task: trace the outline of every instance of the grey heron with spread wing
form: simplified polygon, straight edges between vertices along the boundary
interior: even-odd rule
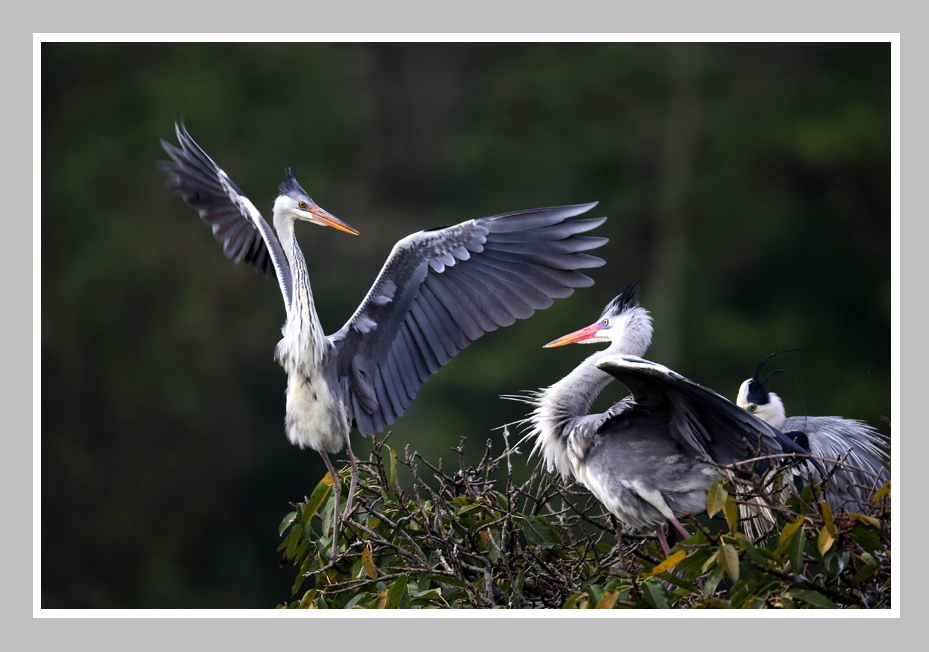
[[[575,270],[601,266],[605,261],[582,252],[604,245],[605,238],[578,235],[602,224],[606,217],[568,220],[591,209],[596,203],[518,211],[413,233],[396,244],[359,309],[337,333],[327,336],[322,331],[313,300],[306,264],[295,237],[294,224],[299,219],[358,235],[358,231],[319,207],[297,182],[288,168],[272,210],[276,238],[254,205],[194,141],[183,126],[175,125],[180,149],[162,140],[162,146],[172,160],[160,164],[169,186],[200,214],[230,259],[247,262],[267,277],[274,273],[281,288],[287,315],[274,355],[288,375],[285,428],[291,443],[319,451],[332,477],[335,499],[334,532],[338,532],[340,483],[328,456],[347,448],[352,469],[346,509],[348,515],[358,475],[348,436],[353,425],[366,436],[376,433],[402,415],[424,382],[461,350],[484,333],[525,318],[594,281]]]
[[[757,366],[753,376],[741,383],[736,402],[738,406],[750,412],[775,428],[792,436],[802,445],[809,448],[813,458],[820,460],[831,474],[824,486],[824,497],[834,511],[865,511],[871,495],[889,479],[889,474],[881,461],[886,443],[878,431],[862,421],[831,416],[820,417],[810,416],[787,417],[783,402],[777,394],[767,389],[766,384],[776,373],[789,373],[782,369],[771,371],[762,381],[759,377],[763,367],[770,358],[786,351],[779,351],[769,355]],[[811,465],[809,471],[814,482],[821,482],[825,477]]]
[[[661,526],[670,522],[685,538],[690,536],[678,519],[705,511],[707,489],[721,475],[710,463],[728,465],[751,459],[760,453],[784,455],[809,453],[791,439],[711,390],[693,382],[662,365],[641,358],[653,337],[650,313],[637,303],[637,281],[608,304],[596,323],[544,345],[550,347],[573,343],[609,343],[608,347],[588,357],[565,378],[523,399],[535,407],[526,421],[536,439],[533,453],[540,452],[550,471],[555,469],[583,484],[629,529],[655,529],[666,555],[670,552]],[[594,399],[614,378],[626,386],[631,395],[598,414],[588,414]]]

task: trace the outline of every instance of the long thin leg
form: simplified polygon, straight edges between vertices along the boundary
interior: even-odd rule
[[[331,562],[335,562],[337,558],[337,546],[340,533],[340,516],[339,507],[341,487],[340,480],[326,453],[323,449],[320,453],[323,458],[331,477],[334,494],[333,523],[332,547]]]
[[[346,441],[347,449],[351,466],[351,480],[343,519],[347,519],[355,509],[352,505],[354,493],[357,485],[359,472],[356,458],[353,453],[349,441]]]
[[[691,535],[688,532],[684,527],[675,517],[669,520],[674,526],[677,530],[679,532],[683,535],[685,539],[690,538]]]
[[[664,553],[666,558],[670,556],[670,549],[666,538],[664,534],[661,525],[656,529],[656,533],[658,537]]]

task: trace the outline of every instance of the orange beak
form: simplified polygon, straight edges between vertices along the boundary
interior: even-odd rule
[[[600,323],[598,322],[589,326],[559,338],[543,346],[543,348],[551,348],[583,341],[595,336],[601,329]]]
[[[306,210],[315,217],[319,223],[353,235],[359,235],[359,231],[331,214],[327,211],[318,206],[312,206]]]

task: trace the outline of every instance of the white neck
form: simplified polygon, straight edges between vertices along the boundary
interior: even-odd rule
[[[749,386],[753,379],[749,379],[744,381],[740,387],[736,401],[737,407],[747,410],[776,429],[781,430],[786,420],[786,413],[783,403],[777,394],[773,392],[768,392],[768,403],[764,404],[754,404],[749,401],[748,396]],[[755,405],[755,411],[751,410],[751,405]]]
[[[293,281],[292,302],[288,309],[288,318],[283,330],[284,336],[279,346],[279,357],[283,365],[287,359],[294,365],[311,365],[318,368],[325,362],[332,346],[323,331],[315,308],[305,259],[297,243],[294,228],[294,218],[279,209],[276,201],[273,216],[274,225],[281,245],[290,267]]]
[[[568,475],[570,468],[567,452],[567,438],[575,423],[588,415],[592,403],[603,389],[613,380],[612,376],[596,367],[598,361],[610,355],[621,354],[643,356],[650,344],[652,333],[651,317],[645,309],[638,307],[621,317],[613,326],[615,334],[609,347],[588,357],[565,377],[537,394],[535,398],[535,409],[529,418],[536,440],[533,452],[540,451],[550,471],[553,467],[564,475]]]
[[[786,419],[786,412],[782,401],[777,394],[773,392],[768,392],[769,400],[767,404],[758,405],[755,415],[759,418],[767,423],[774,428],[779,430],[782,429]]]

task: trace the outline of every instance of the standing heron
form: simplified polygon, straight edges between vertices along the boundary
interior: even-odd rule
[[[865,511],[871,494],[889,479],[889,475],[881,460],[883,439],[877,430],[862,421],[837,417],[787,417],[783,403],[778,395],[765,387],[768,380],[777,373],[790,373],[780,368],[769,373],[762,382],[759,378],[763,366],[773,356],[787,351],[779,351],[769,355],[757,366],[753,376],[741,383],[736,403],[773,427],[795,437],[801,445],[810,448],[811,456],[830,468],[831,475],[823,487],[824,497],[833,510]],[[815,482],[821,482],[825,476],[808,464],[811,479]]]
[[[653,330],[650,314],[637,303],[637,281],[607,305],[596,323],[549,343],[545,348],[574,343],[609,343],[608,347],[590,356],[562,380],[523,399],[535,408],[526,421],[536,439],[533,453],[540,452],[550,472],[554,469],[583,483],[628,529],[655,529],[666,556],[670,551],[661,526],[669,522],[686,538],[690,536],[678,519],[705,511],[708,486],[722,476],[711,464],[728,465],[749,460],[761,453],[785,455],[809,453],[794,441],[713,391],[691,381],[664,366],[641,358],[650,344]],[[631,395],[599,414],[588,414],[595,397],[615,378],[628,388]]]
[[[566,221],[591,209],[596,203],[519,211],[421,231],[398,241],[357,311],[337,333],[324,335],[313,300],[306,264],[294,234],[294,222],[300,219],[357,235],[358,231],[317,206],[287,168],[272,213],[277,238],[250,200],[194,141],[183,126],[174,125],[180,149],[162,140],[162,146],[173,161],[160,163],[169,188],[179,194],[212,229],[228,258],[247,262],[267,277],[273,271],[281,288],[287,315],[274,355],[288,375],[285,429],[291,443],[319,451],[332,477],[335,499],[333,532],[338,532],[340,484],[328,456],[347,448],[352,470],[346,510],[348,516],[359,472],[348,438],[353,424],[364,435],[373,435],[402,415],[424,382],[461,350],[484,333],[525,318],[594,281],[575,270],[598,267],[605,261],[582,252],[604,245],[607,239],[577,235],[603,224],[605,217]]]

